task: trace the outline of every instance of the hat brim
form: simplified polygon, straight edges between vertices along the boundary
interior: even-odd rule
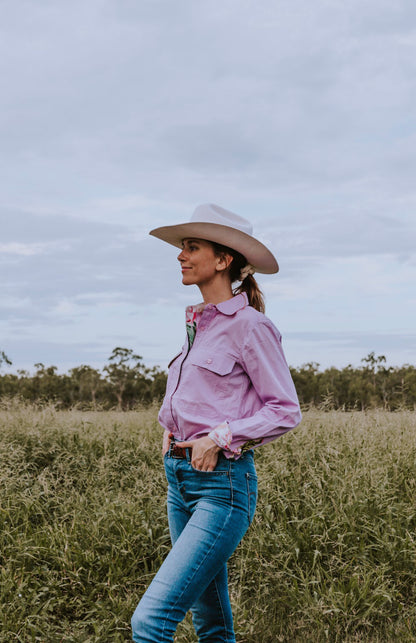
[[[181,248],[183,239],[188,238],[203,239],[221,244],[240,252],[255,269],[257,273],[270,274],[276,273],[280,270],[278,263],[274,256],[266,246],[253,237],[241,231],[231,227],[209,222],[192,222],[175,225],[160,227],[152,230],[149,234],[166,242],[176,247]]]

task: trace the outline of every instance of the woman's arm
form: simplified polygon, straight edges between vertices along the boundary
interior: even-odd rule
[[[298,425],[301,420],[301,414],[298,399],[291,375],[282,348],[280,334],[271,322],[266,320],[256,324],[249,334],[241,351],[241,364],[246,372],[262,404],[261,408],[242,418],[228,420],[213,429],[208,435],[222,448],[228,449],[238,454],[243,446],[254,441],[253,446],[273,440]]]

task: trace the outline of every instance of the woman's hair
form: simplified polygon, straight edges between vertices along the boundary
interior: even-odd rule
[[[265,313],[265,304],[263,294],[254,276],[249,274],[245,278],[238,286],[233,289],[233,294],[235,295],[244,292],[247,294],[248,300],[250,305],[260,312]],[[231,283],[233,283],[239,280],[241,271],[248,263],[246,259],[242,254],[235,250],[226,246],[211,241],[215,255],[221,257],[226,254],[231,255],[232,257],[232,261],[228,269]]]

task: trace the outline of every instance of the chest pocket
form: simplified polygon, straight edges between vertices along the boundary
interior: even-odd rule
[[[216,354],[206,352],[199,353],[191,358],[191,364],[198,368],[199,375],[202,375],[208,389],[214,392],[219,397],[227,397],[231,391],[232,385],[230,375],[233,370],[236,360],[234,357],[228,354]]]

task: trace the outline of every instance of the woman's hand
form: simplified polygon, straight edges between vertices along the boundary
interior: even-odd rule
[[[163,436],[162,453],[163,457],[167,452],[169,449],[170,444],[172,436],[170,432],[165,430]]]
[[[193,468],[200,471],[208,472],[214,470],[218,460],[218,454],[221,449],[211,438],[206,436],[198,439],[182,442],[176,442],[177,446],[184,448],[192,448],[192,458],[191,463]]]

